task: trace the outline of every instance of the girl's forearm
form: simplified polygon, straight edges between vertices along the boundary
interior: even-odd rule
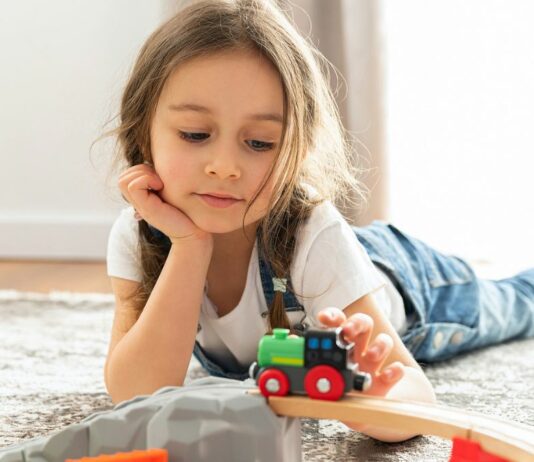
[[[179,386],[183,384],[194,346],[206,277],[213,247],[196,241],[173,244],[158,280],[138,320],[116,346],[106,366],[106,386],[114,404],[141,394],[150,394],[164,386]]]
[[[436,403],[436,397],[432,385],[422,370],[412,367],[405,366],[405,374],[401,380],[391,388],[386,397],[391,399],[432,403]],[[378,440],[386,442],[398,442],[406,440],[418,435],[417,433],[406,431],[394,430],[383,427],[368,426],[364,424],[353,424],[345,422],[345,424],[354,430],[358,431]]]

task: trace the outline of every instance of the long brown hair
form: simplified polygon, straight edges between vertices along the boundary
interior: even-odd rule
[[[308,218],[313,208],[325,200],[337,201],[342,200],[350,201],[349,191],[363,192],[357,177],[358,172],[351,162],[353,154],[352,144],[342,125],[334,97],[328,84],[330,78],[329,63],[317,49],[297,32],[290,17],[272,0],[202,0],[191,3],[158,28],[147,40],[140,51],[122,96],[119,127],[107,133],[117,135],[119,159],[129,167],[145,162],[152,163],[149,128],[164,83],[173,70],[182,63],[192,58],[225,50],[240,49],[252,49],[258,51],[272,63],[280,74],[284,95],[284,127],[278,155],[269,175],[256,193],[255,200],[272,174],[276,180],[269,211],[261,221],[259,228],[258,248],[271,266],[276,277],[288,278],[299,226]],[[169,248],[151,232],[146,222],[139,221],[139,249],[142,268],[142,282],[133,302],[139,311],[143,309],[164,265]],[[276,292],[269,314],[270,327],[290,327],[281,292]],[[312,198],[306,185],[313,187],[316,193]]]

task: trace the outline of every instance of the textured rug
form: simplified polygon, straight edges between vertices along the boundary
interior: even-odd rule
[[[111,409],[113,405],[105,390],[103,379],[103,369],[113,317],[113,299],[111,295],[59,293],[41,294],[0,291],[0,449],[34,438],[51,434],[96,412]],[[440,403],[515,421],[534,426],[534,340],[524,340],[488,348],[425,369],[434,386]],[[436,437],[422,436],[401,444],[383,444],[348,429],[338,421],[303,419],[302,424],[303,461],[447,461],[450,453],[450,442]],[[192,379],[206,375],[194,359],[190,366],[188,377]]]

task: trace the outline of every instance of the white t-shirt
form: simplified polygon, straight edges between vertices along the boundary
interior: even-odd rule
[[[313,210],[308,221],[304,223],[298,233],[294,257],[290,269],[291,279],[297,300],[305,309],[306,320],[309,324],[317,325],[315,318],[318,312],[325,307],[334,306],[343,309],[363,296],[371,293],[398,332],[404,333],[406,318],[402,298],[387,276],[374,265],[349,225],[331,202],[325,201]],[[258,342],[265,333],[268,321],[260,315],[268,309],[264,295],[260,276],[256,241],[249,263],[246,285],[240,301],[232,311],[222,317],[218,316],[216,307],[207,296],[207,287],[205,288],[199,321],[201,328],[197,335],[197,340],[210,357],[227,365],[231,369],[247,366],[256,359]],[[122,210],[112,227],[108,241],[107,262],[107,275],[141,282],[139,258],[137,253],[138,229],[132,206]],[[303,320],[303,311],[287,312],[292,325]]]

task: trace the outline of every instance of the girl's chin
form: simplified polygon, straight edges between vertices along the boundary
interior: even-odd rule
[[[234,218],[231,220],[226,221],[220,218],[217,220],[212,217],[206,218],[207,217],[192,217],[192,219],[195,225],[206,232],[214,234],[226,234],[234,232],[241,232],[243,228],[243,223],[242,218]],[[251,217],[247,217],[244,226],[249,233],[260,220],[251,221]]]
[[[197,227],[201,229],[206,232],[214,234],[224,234],[233,232],[242,228],[242,222],[237,220],[231,223],[220,220],[212,220],[214,219],[206,220],[199,219],[197,220],[193,220]]]

